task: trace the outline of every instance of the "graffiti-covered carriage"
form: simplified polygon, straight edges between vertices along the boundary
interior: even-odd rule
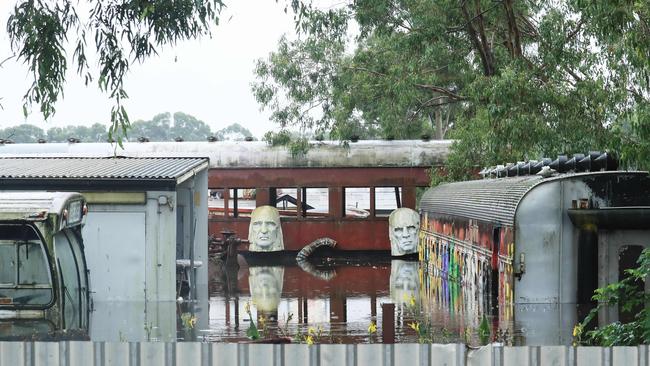
[[[531,170],[536,164],[525,163],[485,171],[486,179],[445,184],[429,189],[421,199],[420,257],[429,274],[442,277],[495,294],[502,311],[515,304],[515,310],[540,305],[559,313],[556,321],[546,320],[550,327],[572,327],[578,320],[575,304],[589,303],[595,289],[622,278],[625,269],[633,267],[642,249],[650,246],[650,179],[648,172],[605,170],[612,162],[605,159],[603,165],[593,164],[592,169],[604,169],[590,172],[588,164],[581,169],[580,161],[587,159],[594,163],[598,154],[574,159],[560,158],[537,163],[538,169]],[[601,315],[600,323],[616,320],[619,314],[614,311]],[[540,174],[534,174],[550,164],[558,173],[546,168]],[[562,311],[563,304],[571,304],[572,311]]]

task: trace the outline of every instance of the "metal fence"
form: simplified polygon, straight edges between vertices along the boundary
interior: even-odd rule
[[[405,344],[317,345],[310,346],[301,344],[278,345],[256,344],[178,343],[116,343],[94,342],[0,342],[0,366],[110,366],[168,366],[179,365],[269,366],[312,365],[316,366],[391,365],[447,365],[451,366],[472,365],[533,365],[594,366],[617,365],[632,366],[649,364],[650,347],[646,346],[630,347],[585,347],[549,346],[505,347],[490,345],[477,349],[468,349],[464,344],[434,345]]]

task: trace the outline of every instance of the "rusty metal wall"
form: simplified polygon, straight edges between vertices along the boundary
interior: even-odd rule
[[[312,365],[316,366],[391,365],[470,365],[517,366],[532,365],[601,366],[618,365],[635,366],[648,365],[650,350],[649,346],[627,347],[586,347],[548,346],[504,347],[491,345],[472,350],[461,344],[436,344],[430,345],[408,344],[317,345],[309,346],[301,344],[279,345],[255,344],[177,343],[118,343],[84,342],[0,342],[0,366],[31,366],[35,365],[60,366],[163,366],[188,365],[269,366]]]

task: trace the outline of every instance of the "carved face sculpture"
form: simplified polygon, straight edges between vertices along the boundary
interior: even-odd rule
[[[391,254],[394,256],[406,255],[407,254],[416,253],[418,248],[418,235],[420,223],[419,213],[409,208],[400,208],[393,211],[389,217],[389,232],[391,244]]]
[[[249,284],[252,301],[259,312],[266,314],[277,314],[277,310],[280,302],[283,285],[284,267],[251,267],[249,270]]]
[[[415,305],[419,300],[419,289],[418,262],[413,261],[395,260],[391,260],[390,288],[390,296],[394,303],[401,304]]]
[[[249,247],[249,251],[253,251],[257,252],[264,251],[280,251],[284,249],[282,232],[279,213],[276,207],[269,206],[261,206],[252,211],[249,229],[249,235],[248,239],[250,243]]]

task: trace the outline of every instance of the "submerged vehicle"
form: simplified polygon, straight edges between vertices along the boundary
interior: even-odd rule
[[[77,193],[51,192],[0,192],[0,339],[45,339],[49,337],[81,339],[87,338],[90,304],[88,274],[81,231],[87,207],[83,196]]]
[[[592,297],[596,289],[625,278],[626,270],[634,267],[641,251],[650,247],[650,175],[644,171],[620,171],[610,156],[594,152],[587,155],[576,154],[572,159],[562,155],[552,162],[549,158],[537,163],[529,162],[482,171],[486,179],[445,184],[426,190],[420,202],[421,223],[420,240],[420,258],[431,277],[451,278],[465,287],[492,292],[499,305],[499,320],[513,319],[536,332],[526,335],[527,344],[570,344],[571,330],[592,304]],[[621,319],[616,309],[599,312],[599,325]],[[539,318],[540,311],[547,315]]]

